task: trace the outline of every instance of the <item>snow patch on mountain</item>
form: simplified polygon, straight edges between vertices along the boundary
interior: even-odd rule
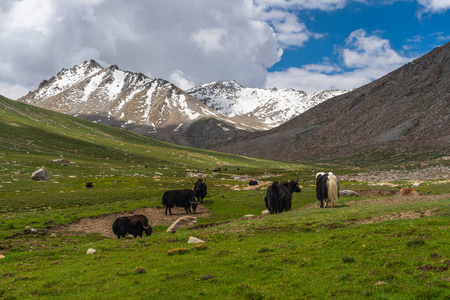
[[[340,95],[348,91],[332,90],[324,91],[308,94],[302,91],[291,89],[285,89],[279,90],[275,88],[270,89],[254,88],[247,88],[242,86],[233,80],[229,81],[219,81],[206,84],[195,87],[187,91],[190,94],[215,110],[228,117],[241,117],[243,116],[258,119],[266,125],[267,129],[275,127],[287,121],[314,106],[332,97]]]

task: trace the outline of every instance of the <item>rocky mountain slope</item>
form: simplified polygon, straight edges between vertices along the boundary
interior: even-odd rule
[[[218,146],[215,150],[255,157],[285,160],[297,160],[305,158],[319,160],[342,158],[365,160],[382,160],[387,157],[391,158],[406,159],[410,157],[436,157],[449,155],[450,143],[450,42],[373,82],[346,94],[325,101],[278,127],[268,131],[255,133],[243,139],[238,139],[233,142],[228,141],[226,145]]]
[[[232,138],[244,136],[250,132],[269,129],[275,127],[312,106],[340,92],[336,91],[326,91],[312,95],[307,95],[302,91],[288,90],[283,91],[244,88],[235,82],[218,82],[197,87],[187,93],[169,82],[161,79],[151,79],[142,74],[120,70],[115,64],[105,69],[92,59],[69,69],[64,69],[50,79],[42,81],[39,88],[17,100],[25,103],[90,120],[99,123],[115,126],[158,139],[191,147],[208,148],[222,141],[226,141]],[[202,102],[195,98],[201,96]]]

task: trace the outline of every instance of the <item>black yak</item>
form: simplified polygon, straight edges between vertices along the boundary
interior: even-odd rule
[[[250,180],[249,183],[250,186],[253,186],[258,185],[258,181],[254,180]]]
[[[331,206],[334,207],[334,202],[338,200],[339,186],[338,180],[335,175],[331,172],[328,173],[320,172],[316,174],[316,197],[320,203],[320,207],[327,207],[329,201],[331,201]]]
[[[128,228],[128,233],[132,234],[135,238],[138,236],[142,237],[144,231],[148,237],[152,232],[152,227],[150,226],[147,218],[143,215],[135,215],[131,217],[130,218],[130,222]]]
[[[86,184],[86,188],[93,188],[93,183],[91,182],[87,182]]]
[[[207,194],[207,186],[205,182],[207,182],[200,179],[199,179],[195,182],[192,181],[192,178],[191,180],[194,184],[193,190],[198,203],[199,202],[202,203]]]
[[[132,234],[135,238],[138,236],[142,237],[144,231],[148,237],[152,232],[152,228],[153,227],[149,226],[148,219],[143,215],[135,215],[131,216],[120,217],[115,220],[112,227],[115,235],[120,239],[120,237],[124,237],[128,234]]]
[[[301,189],[298,184],[298,178],[296,181],[282,182],[279,184],[284,187],[289,191],[288,196],[284,199],[285,203],[284,204],[284,208],[287,210],[285,211],[291,210],[292,202],[292,194],[295,192],[301,192]]]
[[[288,182],[283,182],[281,183],[275,182],[268,187],[264,200],[267,207],[271,214],[275,214],[280,213],[284,210],[288,211],[291,209],[292,199],[292,194],[295,192],[300,192],[301,190],[298,184],[298,181],[292,181]]]
[[[128,227],[130,223],[130,217],[118,217],[114,222],[112,228],[115,235],[117,235],[117,238],[120,239],[120,237],[124,237],[127,235],[128,231]]]
[[[200,202],[193,201],[195,202],[191,202],[191,205],[192,211],[195,215],[196,214],[196,210],[199,203]]]
[[[169,190],[164,193],[162,197],[162,203],[165,208],[165,215],[167,215],[167,210],[169,210],[170,215],[172,215],[171,210],[174,206],[181,207],[185,209],[187,213],[191,212],[191,202],[195,202],[195,198],[194,191],[189,189],[185,189],[183,190]]]

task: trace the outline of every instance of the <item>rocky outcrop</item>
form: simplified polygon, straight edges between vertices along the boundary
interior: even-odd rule
[[[50,173],[45,169],[43,168],[41,168],[36,171],[32,173],[31,178],[32,179],[36,181],[48,181],[50,177]]]

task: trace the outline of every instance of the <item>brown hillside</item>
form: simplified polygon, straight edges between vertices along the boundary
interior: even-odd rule
[[[246,138],[219,146],[215,150],[231,153],[262,158],[297,160],[306,158],[311,159],[326,160],[341,157],[368,157],[383,159],[383,155],[389,158],[401,157],[406,158],[421,155],[425,159],[449,154],[450,136],[450,42],[375,81],[349,93],[333,98],[318,105],[281,126],[269,131],[256,133]]]

